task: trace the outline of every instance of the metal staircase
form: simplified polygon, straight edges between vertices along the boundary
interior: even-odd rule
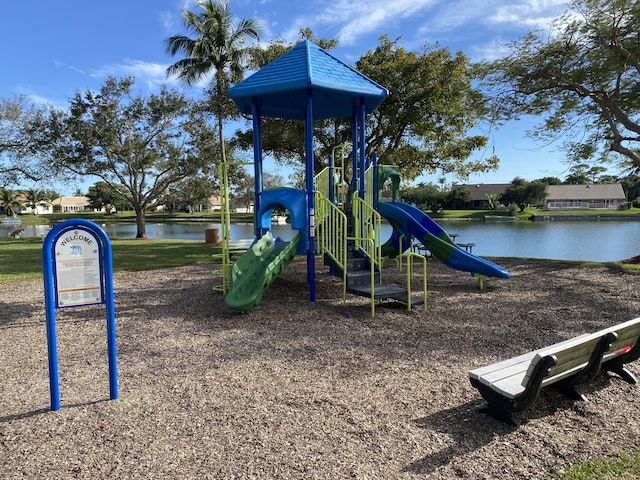
[[[372,317],[375,313],[375,301],[394,300],[407,304],[409,310],[414,305],[425,303],[425,297],[412,297],[410,291],[405,288],[395,285],[382,283],[380,267],[382,259],[372,263],[371,257],[366,252],[371,251],[376,251],[376,248],[360,249],[356,246],[364,241],[354,231],[354,217],[340,212],[346,217],[346,221],[337,223],[347,227],[347,235],[338,231],[332,232],[335,236],[345,238],[344,243],[346,250],[346,255],[342,255],[343,263],[337,260],[341,255],[335,255],[323,248],[323,260],[325,265],[329,266],[331,275],[343,278],[344,286],[343,300],[346,300],[347,293],[372,299],[371,309]],[[407,285],[410,285],[410,272],[408,268]],[[426,259],[424,267],[426,270]]]

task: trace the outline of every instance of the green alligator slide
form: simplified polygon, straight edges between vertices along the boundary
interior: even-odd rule
[[[283,250],[277,249],[273,238],[268,231],[262,238],[255,242],[253,246],[234,263],[231,272],[230,288],[225,300],[228,307],[233,310],[246,311],[253,309],[261,300],[264,292],[268,287],[292,260],[296,255],[296,249],[302,237],[301,233],[297,234]]]

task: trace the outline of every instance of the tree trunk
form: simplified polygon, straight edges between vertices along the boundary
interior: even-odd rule
[[[137,229],[136,238],[139,239],[147,239],[146,232],[146,212],[143,208],[139,207],[135,207],[136,215],[136,225]]]
[[[218,128],[218,138],[220,145],[221,160],[222,164],[226,164],[226,151],[224,138],[223,125],[223,107],[222,100],[218,100],[215,107],[216,111],[217,120]],[[216,66],[216,77],[217,89],[220,93],[224,87],[225,83],[224,78],[225,73],[223,68],[219,66]]]
[[[218,122],[218,134],[220,146],[221,158],[222,164],[226,163],[226,153],[224,137],[223,126],[223,122],[222,115],[219,108],[219,111],[217,112]]]

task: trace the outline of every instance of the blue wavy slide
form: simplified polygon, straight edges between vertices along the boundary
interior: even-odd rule
[[[505,269],[487,260],[472,254],[457,246],[444,229],[423,212],[415,207],[401,202],[379,202],[377,209],[381,215],[387,219],[394,228],[407,238],[412,236],[421,243],[439,260],[447,266],[453,269],[469,272],[473,275],[481,275],[489,277],[510,278],[510,273]],[[395,231],[392,240],[396,242],[396,252],[398,248],[397,241],[400,236]]]

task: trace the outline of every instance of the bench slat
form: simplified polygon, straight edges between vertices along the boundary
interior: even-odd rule
[[[618,338],[613,343],[609,351],[603,356],[603,362],[607,361],[628,352],[636,343],[640,335],[640,317],[639,317],[623,323],[617,326],[611,327],[601,331],[605,333],[612,331],[614,331],[618,334]]]
[[[542,386],[547,386],[569,377],[584,368],[590,360],[591,353],[601,337],[595,334],[585,334],[509,359],[471,371],[470,376],[509,399],[513,399],[523,392],[526,386],[535,365],[542,357],[553,355],[557,357],[557,365],[551,368],[548,376],[543,379]]]
[[[524,401],[519,408],[525,408],[535,397],[527,396],[528,400],[520,395],[525,392],[538,363],[551,356],[555,358],[556,364],[549,369],[549,373],[542,379],[541,388],[578,374],[578,383],[587,380],[596,373],[597,364],[593,363],[587,373],[586,369],[594,355],[599,355],[592,360],[613,361],[609,363],[610,369],[619,373],[625,378],[623,374],[614,369],[612,365],[619,369],[623,367],[622,363],[618,364],[614,359],[620,357],[619,363],[636,360],[639,356],[633,353],[629,356],[624,357],[640,340],[640,317],[616,325],[594,333],[585,334],[511,358],[472,370],[469,375],[473,383],[488,401],[490,414],[515,425],[519,424],[510,413],[509,407],[503,406],[505,413],[498,413],[491,406],[494,402],[498,405],[503,405],[496,394],[512,405]],[[608,343],[604,344],[599,342],[609,342],[610,338],[603,338],[613,332],[617,338],[613,341],[604,355],[600,357],[603,348],[607,348]],[[581,395],[576,389],[570,393]],[[633,375],[629,373],[630,378],[635,382]]]
[[[469,372],[471,378],[479,379],[491,372],[505,368],[507,368],[513,364],[518,364],[522,362],[527,362],[525,369],[528,368],[528,363],[532,360],[536,353],[538,353],[542,350],[542,356],[550,354],[554,354],[555,350],[559,350],[576,344],[584,338],[592,336],[592,334],[581,334],[583,335],[559,342],[548,347],[536,350],[508,359],[475,369]],[[546,353],[548,349],[550,353]]]

